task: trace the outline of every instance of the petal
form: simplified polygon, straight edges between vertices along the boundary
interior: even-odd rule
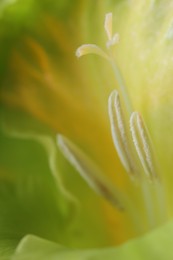
[[[57,242],[74,247],[84,248],[89,247],[98,247],[113,243],[112,235],[109,229],[107,229],[107,211],[105,214],[104,209],[109,209],[114,212],[112,208],[104,202],[89,189],[86,184],[64,160],[57,149],[55,136],[51,131],[25,114],[15,112],[13,116],[6,111],[3,115],[3,128],[1,129],[0,136],[1,147],[0,152],[0,205],[1,209],[0,226],[0,254],[8,250],[12,251],[22,237],[29,233]]]
[[[98,260],[111,259],[109,260],[117,259],[121,260],[128,259],[139,260],[137,259],[146,260],[144,259],[153,260],[161,260],[163,259],[168,260],[173,258],[173,253],[170,249],[172,245],[173,225],[172,221],[170,223],[163,226],[144,236],[130,241],[122,246],[115,248],[111,248],[88,250],[71,250],[67,248],[64,248],[49,241],[44,240],[40,238],[28,235],[21,241],[12,260],[21,260],[26,259],[38,260],[40,259],[45,260],[49,259],[53,260],[57,259],[72,260],[70,259],[81,260]]]

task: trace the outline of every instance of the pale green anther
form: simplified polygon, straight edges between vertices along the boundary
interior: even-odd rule
[[[123,113],[120,102],[119,93],[115,90],[110,94],[108,102],[108,109],[112,136],[115,148],[124,167],[129,174],[134,174],[134,164],[132,156],[131,157],[132,152],[128,143],[128,139],[127,134],[125,127],[125,121]]]
[[[91,160],[84,152],[67,138],[61,135],[58,135],[57,140],[58,145],[60,149],[66,158],[73,166],[79,173],[81,176],[95,192],[99,194],[106,199],[112,204],[118,208],[118,209],[123,210],[125,206],[121,204],[120,200],[120,193],[102,173],[98,167]]]
[[[57,140],[58,145],[60,149],[66,158],[73,166],[85,180],[88,184],[95,192],[103,197],[119,210],[127,213],[131,219],[133,226],[138,229],[142,229],[137,210],[134,204],[129,199],[126,195],[119,191],[118,187],[114,186],[110,180],[102,172],[97,165],[93,163],[89,157],[78,147],[67,138],[61,135],[58,135]]]
[[[153,153],[152,151],[152,147],[149,136],[148,132],[145,126],[142,118],[138,112],[133,112],[130,118],[130,126],[133,142],[138,155],[141,163],[143,167],[145,173],[151,180],[157,177],[156,171],[154,163]]]

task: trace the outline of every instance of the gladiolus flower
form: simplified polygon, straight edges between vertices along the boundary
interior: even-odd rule
[[[172,131],[172,47],[172,9],[173,5],[171,1],[88,1],[19,0],[0,2],[1,36],[0,48],[1,52],[1,87],[0,100],[1,104],[0,153],[0,253],[2,259],[43,259],[172,259],[171,244],[173,231],[172,216]]]

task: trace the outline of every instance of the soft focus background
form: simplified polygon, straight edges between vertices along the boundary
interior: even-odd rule
[[[90,1],[35,1],[27,0],[25,1],[1,1],[0,8],[1,29],[0,34],[0,47],[1,59],[0,64],[1,96],[0,165],[1,178],[0,185],[0,203],[1,207],[0,226],[0,240],[4,243],[15,247],[22,237],[28,234],[33,234],[68,246],[85,248],[106,246],[121,242],[128,237],[121,223],[122,214],[113,209],[108,203],[95,194],[67,162],[58,150],[55,139],[56,133],[62,133],[77,143],[90,154],[92,158],[98,162],[108,175],[113,176],[114,170],[109,160],[113,160],[117,164],[116,154],[111,139],[107,115],[107,97],[112,83],[107,80],[108,74],[104,74],[101,80],[99,66],[101,59],[88,58],[84,61],[79,61],[75,56],[75,52],[78,46],[84,42],[89,41],[100,42],[100,38],[105,37],[103,30],[103,25],[105,13],[109,8],[111,3],[103,4]],[[121,182],[117,174],[117,180]]]
[[[32,234],[73,248],[87,248],[111,246],[119,244],[137,235],[128,217],[112,207],[109,203],[95,194],[78,174],[63,157],[56,144],[56,134],[60,133],[68,137],[81,147],[99,166],[107,177],[132,199],[136,199],[136,204],[142,216],[143,212],[136,191],[132,187],[130,181],[119,160],[112,142],[107,111],[107,100],[111,90],[117,87],[117,83],[109,65],[99,57],[89,56],[78,60],[75,56],[76,49],[83,43],[95,43],[105,49],[106,36],[103,25],[106,12],[113,12],[114,30],[120,32],[120,43],[117,47],[115,56],[124,76],[134,108],[142,113],[150,131],[160,163],[160,170],[166,190],[166,194],[169,216],[172,216],[172,140],[171,136],[172,130],[172,46],[172,1],[151,1],[101,0],[17,0],[0,0],[0,7],[0,186],[0,246],[12,250],[26,234]]]

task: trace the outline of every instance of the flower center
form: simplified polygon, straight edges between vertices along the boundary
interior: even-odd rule
[[[104,27],[107,35],[108,40],[106,43],[107,52],[103,51],[101,48],[94,44],[85,44],[79,47],[76,52],[77,58],[87,54],[96,54],[106,59],[111,65],[118,83],[118,90],[115,90],[110,94],[108,102],[108,111],[110,122],[111,132],[114,146],[121,162],[127,173],[134,187],[138,186],[142,195],[143,204],[145,211],[148,227],[153,227],[165,221],[167,217],[165,206],[165,197],[163,185],[160,179],[152,142],[148,130],[140,113],[135,111],[134,110],[128,94],[125,82],[117,65],[113,57],[113,48],[119,41],[119,36],[116,32],[113,36],[112,31],[112,14],[110,13],[105,16],[105,23]],[[59,135],[58,138],[58,143],[65,156],[94,190],[108,200],[121,211],[127,212],[131,218],[135,227],[138,226],[139,220],[138,215],[138,211],[135,204],[126,197],[113,185],[93,162],[77,147],[68,139]],[[139,226],[143,226],[141,222]]]

